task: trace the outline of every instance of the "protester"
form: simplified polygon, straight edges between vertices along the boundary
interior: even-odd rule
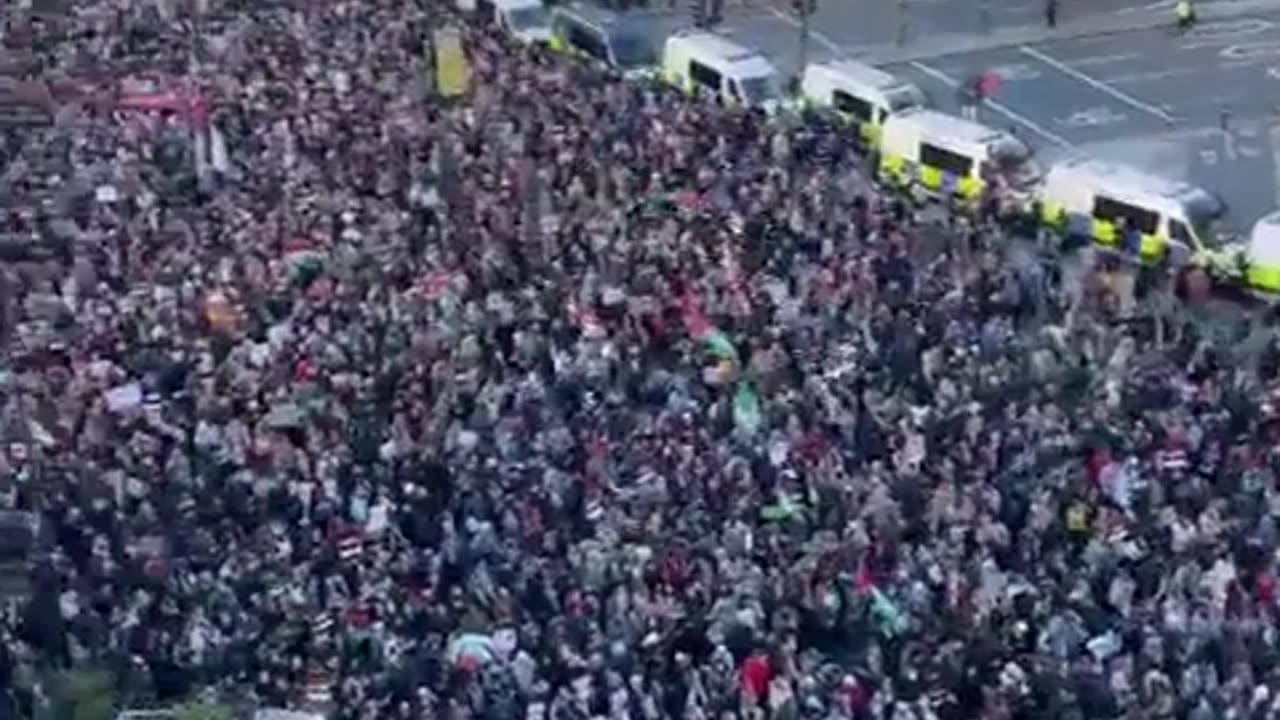
[[[0,680],[69,667],[108,668],[123,704],[171,704],[196,695],[249,694],[258,706],[321,707],[341,718],[932,718],[1273,717],[1279,705],[1274,561],[1280,539],[1273,395],[1279,358],[1265,333],[1212,336],[1186,320],[1156,341],[1138,319],[1116,322],[1102,273],[1049,260],[990,220],[923,212],[872,184],[855,137],[820,123],[779,124],[634,83],[463,24],[472,91],[462,100],[436,97],[424,43],[441,24],[464,23],[440,2],[208,3],[200,22],[169,4],[85,4],[61,32],[28,39],[46,70],[75,80],[81,99],[61,103],[52,126],[4,135],[11,259],[3,268],[4,367],[0,492],[5,508],[39,513],[49,539],[32,572],[31,595],[4,619]],[[117,111],[121,93],[162,93],[170,108]],[[141,91],[105,76],[119,66],[150,77]],[[12,696],[29,716],[42,694],[26,685]]]

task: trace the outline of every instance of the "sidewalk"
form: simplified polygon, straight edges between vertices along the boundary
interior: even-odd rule
[[[1168,27],[1172,32],[1173,20],[1171,13],[1154,11],[1147,13],[1096,15],[1061,24],[1052,29],[1040,24],[997,29],[986,35],[963,34],[933,35],[900,46],[890,43],[851,49],[849,56],[873,64],[890,64],[924,60],[951,55],[978,52],[1052,41],[1101,36]],[[1280,0],[1202,0],[1198,7],[1199,22],[1240,18],[1267,12],[1280,11]]]

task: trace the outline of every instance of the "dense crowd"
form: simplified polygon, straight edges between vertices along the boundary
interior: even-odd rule
[[[43,673],[72,666],[108,669],[124,704],[169,704],[197,694],[248,693],[259,706],[322,707],[338,718],[924,720],[1274,717],[1280,709],[1276,571],[1280,508],[1272,392],[1280,362],[1267,342],[1250,352],[1179,320],[1153,334],[1126,315],[1125,274],[1083,254],[1067,264],[1040,252],[1053,238],[1016,238],[992,218],[927,211],[877,188],[854,135],[814,122],[776,122],[632,82],[464,24],[472,91],[462,100],[437,97],[423,40],[457,17],[439,1],[201,4],[203,16],[171,1],[101,1],[60,20],[12,26],[5,39],[72,92],[46,128],[6,131],[2,305],[0,508],[37,513],[46,536],[23,599],[0,622],[0,685],[10,717],[38,712]],[[164,94],[177,110],[120,109],[128,93]]]

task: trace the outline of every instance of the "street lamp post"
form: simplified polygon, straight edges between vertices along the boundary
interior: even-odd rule
[[[897,0],[896,4],[897,10],[897,22],[896,44],[901,47],[906,42],[909,18],[908,15],[908,0]]]
[[[817,0],[793,0],[793,9],[799,17],[799,70],[801,74],[808,61],[811,17],[817,10]]]

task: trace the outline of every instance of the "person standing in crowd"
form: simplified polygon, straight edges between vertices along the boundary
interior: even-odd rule
[[[252,706],[321,710],[337,720],[455,718],[730,718],[878,720],[975,718],[1274,717],[1280,709],[1276,589],[1279,356],[1270,336],[1230,322],[1175,318],[1164,347],[1115,315],[1101,249],[1048,260],[999,213],[927,212],[873,180],[857,140],[820,122],[780,124],[652,84],[623,82],[592,66],[509,38],[441,0],[226,4],[211,0],[194,39],[183,13],[158,13],[145,4],[80,1],[65,27],[17,23],[5,38],[84,87],[38,127],[0,129],[11,184],[0,205],[16,243],[1,270],[6,337],[0,376],[0,509],[39,516],[44,542],[23,577],[30,592],[0,617],[0,710],[28,718],[53,703],[63,670],[90,670],[122,707],[171,706],[210,697]],[[1142,314],[1142,288],[1119,314]]]

